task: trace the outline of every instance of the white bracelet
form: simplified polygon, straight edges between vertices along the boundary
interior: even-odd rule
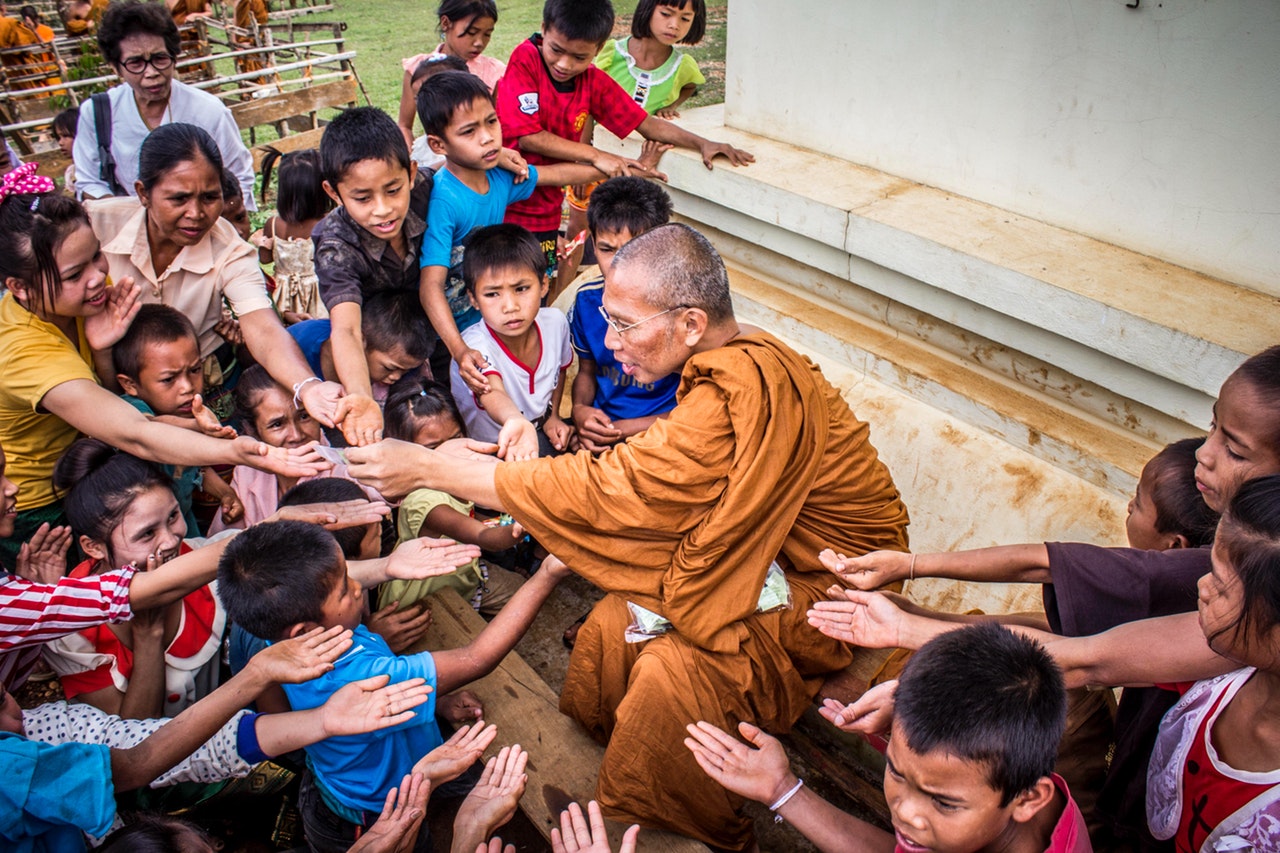
[[[315,376],[311,376],[293,385],[293,404],[296,410],[303,408],[300,399],[301,390],[310,382],[324,382],[321,378]]]
[[[804,784],[803,779],[798,779],[795,785],[788,791],[779,797],[773,804],[769,806],[770,811],[775,812],[785,805],[798,791]],[[775,820],[782,820],[778,816]]]

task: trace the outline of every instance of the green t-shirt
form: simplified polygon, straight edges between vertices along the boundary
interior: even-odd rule
[[[621,85],[630,97],[651,115],[675,102],[686,85],[702,86],[706,81],[693,58],[675,48],[667,61],[657,69],[650,71],[639,69],[627,48],[630,37],[607,41],[596,57],[595,64]]]

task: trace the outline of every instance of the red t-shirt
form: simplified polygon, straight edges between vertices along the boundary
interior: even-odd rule
[[[557,83],[549,74],[540,51],[542,36],[536,34],[513,50],[496,95],[496,108],[507,147],[517,148],[520,137],[544,131],[578,143],[589,116],[621,139],[633,132],[648,116],[607,73],[592,64],[581,74],[564,83]],[[508,206],[505,221],[523,226],[536,233],[558,230],[564,189],[552,186],[538,186],[531,198]],[[529,163],[536,165],[564,162],[521,151]]]

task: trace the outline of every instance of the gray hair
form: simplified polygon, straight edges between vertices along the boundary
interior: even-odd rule
[[[649,289],[645,296],[654,306],[662,308],[689,307],[704,310],[713,324],[728,321],[734,317],[727,272],[721,256],[705,237],[687,225],[675,223],[657,227],[634,238],[619,249],[611,267],[618,270],[634,265],[648,273]]]

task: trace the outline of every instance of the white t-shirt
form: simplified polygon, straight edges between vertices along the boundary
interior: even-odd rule
[[[467,346],[484,354],[490,364],[485,374],[501,377],[505,391],[527,419],[535,422],[546,414],[560,373],[572,363],[573,354],[567,319],[560,309],[541,308],[534,323],[542,343],[538,364],[524,365],[515,359],[495,333],[482,321],[463,330],[462,337]],[[490,442],[497,440],[501,426],[486,413],[461,377],[456,362],[450,366],[451,391],[463,417],[469,438]]]
[[[185,123],[196,125],[208,132],[218,146],[225,168],[237,177],[247,210],[255,210],[253,160],[241,138],[239,129],[230,111],[217,97],[174,79],[171,84],[170,100],[162,124]],[[109,90],[112,129],[111,150],[115,160],[117,179],[129,196],[135,196],[141,144],[150,132],[139,113],[132,89],[126,83]],[[97,198],[112,195],[109,183],[101,178],[95,116],[92,101],[86,99],[81,106],[73,152],[79,195]]]

